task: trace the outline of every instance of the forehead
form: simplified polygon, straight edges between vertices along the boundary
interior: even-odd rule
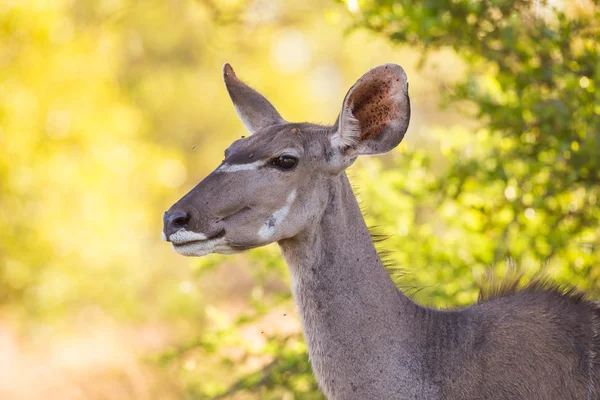
[[[260,130],[252,135],[238,140],[233,143],[226,149],[224,162],[228,164],[243,164],[255,162],[260,160],[278,155],[284,150],[288,149],[293,150],[301,154],[308,148],[311,143],[320,142],[321,137],[325,137],[326,128],[318,125],[310,124],[283,124],[273,126]]]

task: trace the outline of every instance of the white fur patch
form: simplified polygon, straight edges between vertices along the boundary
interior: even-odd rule
[[[179,244],[188,242],[206,240],[207,236],[203,234],[185,230],[186,229],[182,229],[174,233],[169,236],[169,240],[175,244]]]
[[[162,235],[162,239],[163,241],[167,241],[167,238],[163,230]]]
[[[295,189],[289,194],[284,206],[278,210],[273,213],[263,224],[259,230],[258,235],[261,240],[265,241],[272,237],[276,230],[278,224],[282,222],[287,216],[290,210],[291,205],[295,199],[297,193]]]
[[[266,162],[262,161],[256,161],[256,162],[244,164],[228,164],[224,163],[219,167],[217,168],[215,172],[224,172],[224,173],[241,171],[256,170]]]
[[[232,254],[236,252],[236,251],[227,245],[224,236],[220,238],[203,241],[196,241],[186,244],[179,244],[173,243],[173,249],[178,253],[185,256],[195,256],[200,257],[211,253]]]

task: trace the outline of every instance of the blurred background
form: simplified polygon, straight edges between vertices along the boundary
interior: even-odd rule
[[[380,245],[394,265],[390,272],[398,285],[421,304],[442,307],[464,306],[477,301],[478,291],[495,277],[518,273],[524,284],[538,275],[585,290],[597,298],[600,287],[600,7],[595,0],[395,0],[301,1],[283,0],[4,0],[0,6],[0,399],[322,399],[312,377],[296,309],[290,295],[288,275],[276,245],[238,255],[191,259],[178,256],[160,239],[162,213],[220,163],[224,148],[244,133],[222,84],[221,65],[230,61],[239,76],[267,96],[287,120],[334,123],[348,88],[369,68],[389,61],[403,65],[409,75],[413,117],[404,143],[385,157],[361,159],[348,171],[370,223],[389,238]]]

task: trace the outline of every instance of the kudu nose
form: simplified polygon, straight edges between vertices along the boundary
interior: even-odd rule
[[[164,227],[164,233],[167,241],[170,235],[180,230],[181,229],[185,229],[190,219],[189,214],[181,212],[177,212],[170,214],[169,212],[165,212],[163,217]]]

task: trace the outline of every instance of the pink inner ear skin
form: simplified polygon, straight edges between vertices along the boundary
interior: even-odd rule
[[[397,102],[394,98],[393,81],[396,80],[400,83],[398,78],[391,76],[387,77],[374,77],[371,83],[358,85],[352,94],[352,115],[359,121],[361,129],[361,139],[376,139],[383,131],[386,124],[398,116],[401,111]]]

